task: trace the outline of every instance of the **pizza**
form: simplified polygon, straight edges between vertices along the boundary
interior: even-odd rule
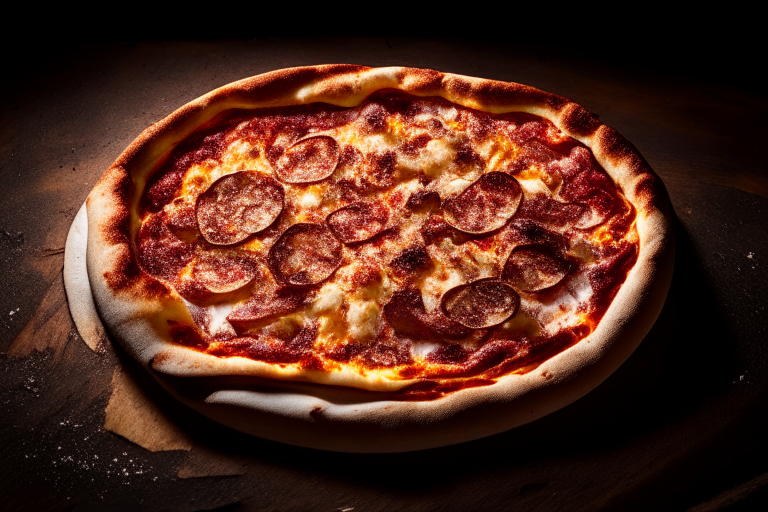
[[[305,446],[344,451],[401,451],[445,445],[496,433],[533,420],[568,404],[600,383],[629,356],[655,322],[669,287],[672,265],[671,208],[663,185],[631,143],[581,107],[561,97],[526,86],[420,69],[330,65],[279,70],[230,84],[189,103],[143,132],[105,173],[87,199],[87,275],[98,313],[110,335],[180,400],[224,424],[266,438]]]

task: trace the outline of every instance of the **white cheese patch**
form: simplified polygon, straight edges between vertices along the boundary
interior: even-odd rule
[[[441,187],[441,197],[445,197],[459,194],[473,183],[471,182],[473,181],[462,178],[458,178],[452,180]]]
[[[542,194],[549,196],[550,194],[550,190],[547,186],[542,180],[537,178],[533,179],[518,179],[517,180],[523,190],[525,197],[529,197],[537,195]]]
[[[336,310],[340,308],[344,301],[344,293],[338,284],[332,283],[327,283],[319,290],[311,309],[313,313],[318,314],[323,312]]]
[[[521,299],[521,308],[536,310],[535,317],[542,325],[547,334],[552,335],[565,328],[576,326],[581,322],[582,317],[581,313],[577,313],[579,306],[589,300],[593,293],[591,285],[586,275],[574,275],[568,279],[558,295],[551,301],[543,302]]]
[[[450,289],[465,283],[465,279],[460,272],[454,269],[442,269],[424,279],[422,286],[422,298],[426,311],[429,312],[439,308],[441,297]]]
[[[451,165],[455,156],[455,150],[449,142],[443,139],[433,139],[420,151],[420,157],[422,169],[427,176],[433,179],[443,174]]]
[[[346,319],[349,326],[349,334],[355,339],[361,341],[367,341],[373,339],[376,333],[379,321],[380,309],[376,302],[360,300],[362,301],[352,301],[347,312]]]
[[[298,194],[298,203],[300,207],[305,208],[315,208],[319,207],[322,202],[323,196],[322,192],[320,191],[319,187],[309,187],[302,193]]]
[[[233,303],[222,303],[214,305],[208,307],[208,312],[210,320],[209,327],[210,332],[212,335],[235,334],[234,328],[231,325],[226,318],[232,310],[236,303],[232,302]]]
[[[417,360],[422,360],[428,355],[435,350],[441,347],[442,343],[431,342],[424,340],[416,340],[412,343],[410,352],[412,357]]]

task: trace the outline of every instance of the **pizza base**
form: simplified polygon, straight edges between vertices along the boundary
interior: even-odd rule
[[[87,254],[87,270],[96,309],[113,337],[182,402],[223,424],[260,437],[306,447],[349,452],[397,452],[437,447],[484,437],[530,422],[575,401],[608,377],[631,354],[650,329],[661,310],[671,281],[674,253],[670,206],[665,190],[640,155],[621,135],[601,124],[584,109],[557,96],[524,86],[405,68],[368,69],[355,66],[324,66],[276,71],[231,84],[191,102],[142,133],[105,174],[88,198],[88,238],[76,237],[67,253]],[[636,209],[640,248],[638,259],[594,333],[528,372],[506,375],[490,386],[463,389],[429,401],[389,401],[381,391],[398,389],[403,383],[367,380],[350,372],[313,378],[316,382],[296,382],[299,377],[281,367],[241,358],[221,359],[176,345],[163,337],[162,321],[184,315],[178,302],[153,292],[152,285],[139,279],[115,293],[104,278],[106,272],[130,274],[130,242],[118,229],[131,221],[129,185],[147,178],[140,173],[165,156],[173,144],[227,108],[269,106],[322,101],[350,107],[382,87],[397,87],[418,95],[442,95],[453,102],[493,112],[515,109],[536,114],[553,121],[561,130],[588,146]],[[83,278],[73,280],[72,275],[81,275],[82,265],[69,274],[82,294]]]

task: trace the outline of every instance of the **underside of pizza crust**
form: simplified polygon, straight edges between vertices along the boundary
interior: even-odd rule
[[[533,420],[569,404],[599,384],[628,357],[651,328],[663,305],[671,279],[673,254],[672,213],[664,186],[629,142],[584,109],[564,98],[526,86],[410,68],[367,68],[345,64],[280,70],[229,84],[186,105],[141,133],[104,175],[87,199],[88,235],[86,249],[88,277],[98,312],[109,333],[180,400],[224,424],[262,437],[303,446],[342,451],[381,452],[421,449],[465,441],[496,433]],[[546,360],[477,385],[459,386],[454,391],[424,398],[403,399],[395,393],[419,383],[419,378],[403,378],[388,368],[360,369],[352,365],[339,365],[332,371],[294,363],[278,364],[241,357],[220,357],[173,342],[170,326],[195,323],[186,301],[165,283],[147,274],[138,260],[136,239],[142,224],[139,214],[142,195],[156,172],[182,141],[233,113],[320,103],[353,109],[376,92],[392,89],[417,97],[440,98],[463,107],[496,115],[518,112],[540,116],[589,149],[634,209],[638,244],[637,259],[599,322],[586,337]]]

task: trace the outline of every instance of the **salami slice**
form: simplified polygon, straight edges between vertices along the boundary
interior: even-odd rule
[[[238,243],[270,226],[281,213],[284,205],[284,194],[283,187],[275,179],[254,171],[241,171],[226,175],[217,180],[203,193],[197,199],[196,214],[199,231],[208,243],[219,245],[230,245]]]
[[[500,172],[490,172],[482,176],[458,195],[445,200],[443,206],[446,222],[453,227],[463,232],[474,234],[487,233],[501,228],[516,213],[522,197],[522,190],[518,182],[510,175]]]
[[[287,229],[269,251],[268,260],[269,267],[276,279],[282,284],[302,286],[318,284],[330,276],[340,264],[342,253],[342,244],[331,231],[328,227],[322,224],[298,223]]]
[[[310,183],[320,181],[330,176],[338,165],[340,154],[340,148],[336,141],[328,136],[316,136],[301,140],[286,150],[281,157],[277,160],[276,173],[279,179],[287,183]]]
[[[390,300],[384,307],[384,316],[397,334],[413,339],[460,338],[468,336],[471,330],[447,317],[440,310],[436,310],[431,313],[426,312],[422,297],[421,292],[414,288],[408,288],[395,293]]]
[[[502,274],[502,279],[518,290],[526,292],[538,292],[553,287],[563,280],[571,268],[571,264],[559,256],[548,246],[520,246],[513,250],[505,264]]]
[[[446,315],[453,320],[467,327],[474,329],[488,328],[500,324],[515,315],[520,303],[520,298],[512,287],[496,279],[483,279],[455,287],[445,293],[441,301],[441,308]]]
[[[221,254],[207,254],[194,261],[192,269],[192,278],[209,291],[218,294],[234,291],[250,283],[257,276],[257,266],[250,260],[241,256]]]
[[[264,289],[258,289],[245,303],[239,304],[228,314],[227,319],[237,330],[241,330],[254,323],[273,317],[288,314],[305,305],[311,294],[306,287],[288,287],[273,288],[267,285]]]
[[[348,244],[366,241],[373,237],[384,229],[389,218],[389,209],[380,203],[357,202],[339,209],[328,215],[326,222],[334,233],[343,243]]]

